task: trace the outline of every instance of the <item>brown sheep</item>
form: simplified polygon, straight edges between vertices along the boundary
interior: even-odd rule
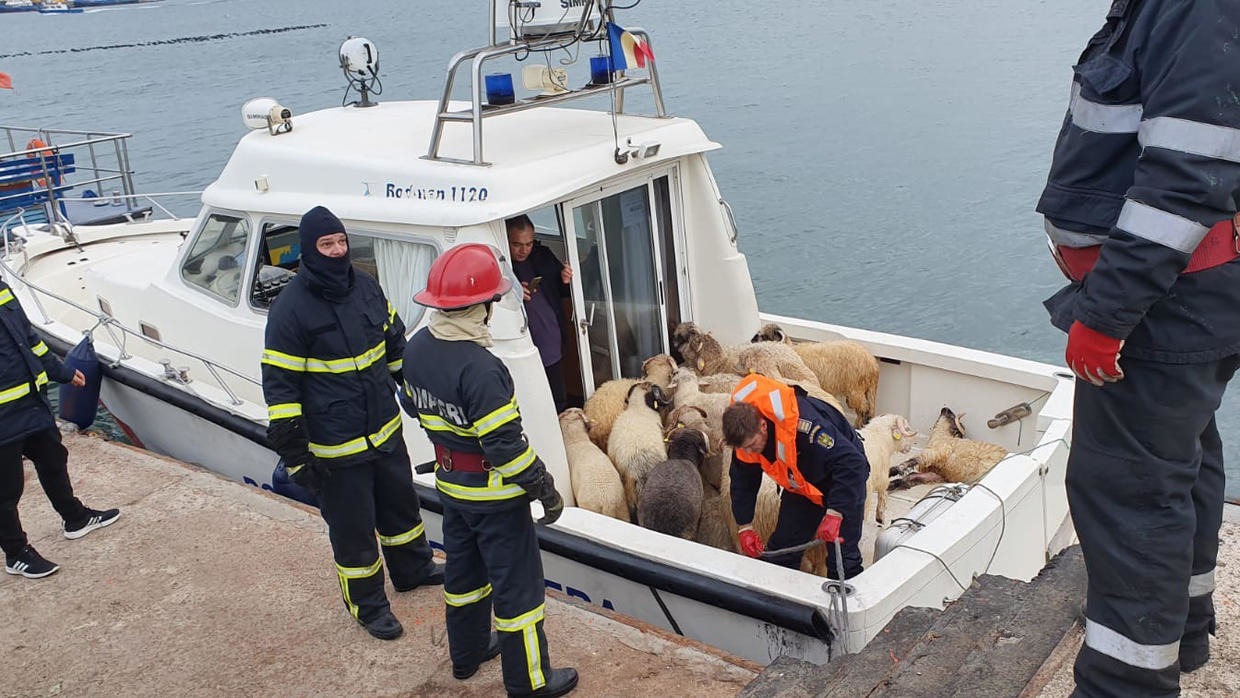
[[[892,468],[890,486],[896,489],[910,487],[918,484],[938,482],[956,482],[971,483],[977,481],[1008,455],[1007,449],[996,444],[964,438],[964,429],[960,418],[949,407],[943,407],[938,419],[932,427],[926,447],[916,456]]]
[[[854,426],[863,425],[873,418],[876,408],[876,400],[880,369],[878,360],[860,343],[852,340],[837,340],[821,342],[794,342],[777,324],[769,323],[761,327],[751,340],[756,343],[779,342],[790,344],[792,348],[816,378],[818,384],[827,392],[843,397],[845,402],[855,415]]]

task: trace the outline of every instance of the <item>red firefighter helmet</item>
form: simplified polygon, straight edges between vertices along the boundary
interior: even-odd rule
[[[445,310],[459,309],[490,301],[496,301],[512,287],[511,281],[504,276],[494,255],[488,246],[480,243],[470,243],[453,247],[434,261],[429,271],[426,288],[414,295],[415,302],[425,306]]]

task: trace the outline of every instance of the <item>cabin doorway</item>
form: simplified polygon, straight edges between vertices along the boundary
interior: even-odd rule
[[[682,319],[681,268],[677,261],[677,218],[675,170],[665,170],[638,180],[631,180],[565,203],[562,209],[569,261],[575,271],[572,285],[577,344],[584,397],[588,397],[602,383],[620,377],[641,377],[643,361],[654,355],[668,352],[670,331]]]

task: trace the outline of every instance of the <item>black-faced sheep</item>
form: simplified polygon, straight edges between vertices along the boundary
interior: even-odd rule
[[[606,449],[615,419],[624,410],[627,397],[632,386],[640,381],[635,378],[621,378],[605,382],[599,386],[585,403],[583,409],[591,424],[590,431],[591,440],[602,449]],[[658,386],[665,392],[670,392],[671,378],[677,367],[676,362],[668,354],[661,354],[648,358],[643,364],[643,379]]]
[[[781,342],[789,344],[794,351],[816,378],[818,385],[828,392],[841,397],[856,416],[854,425],[866,424],[874,416],[880,368],[878,360],[860,343],[850,340],[793,343],[786,333],[775,323],[767,323],[753,337],[752,342]]]
[[[668,459],[654,466],[647,476],[639,497],[637,521],[642,527],[693,541],[697,533],[702,510],[704,488],[700,471],[708,449],[706,435],[699,430],[680,428],[668,435],[667,448]]]
[[[590,440],[588,433],[588,420],[582,409],[570,408],[559,415],[559,422],[567,457],[572,489],[577,506],[592,511],[624,521],[630,521],[630,515],[620,474],[604,452]]]
[[[907,453],[912,445],[912,438],[918,434],[912,429],[905,417],[891,414],[883,414],[875,417],[858,431],[864,441],[864,451],[870,466],[870,474],[867,484],[866,513],[874,512],[875,518],[880,524],[884,521],[891,463],[891,459],[894,453]]]
[[[667,459],[663,433],[662,417],[656,408],[655,398],[657,387],[648,382],[639,382],[631,387],[626,398],[626,407],[616,418],[608,440],[607,455],[619,473],[624,484],[626,502],[631,515],[635,516],[645,478],[653,467]]]
[[[890,488],[899,489],[925,483],[944,482],[973,483],[1009,455],[1007,449],[996,444],[964,438],[965,431],[960,419],[949,407],[944,407],[932,428],[925,448],[919,454],[890,469]]]

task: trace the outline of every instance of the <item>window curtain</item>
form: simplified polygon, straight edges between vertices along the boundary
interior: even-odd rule
[[[413,301],[414,294],[424,288],[430,267],[436,256],[436,249],[429,245],[411,242],[374,238],[374,252],[380,285],[406,326],[407,330],[412,330],[421,320],[425,308]]]

